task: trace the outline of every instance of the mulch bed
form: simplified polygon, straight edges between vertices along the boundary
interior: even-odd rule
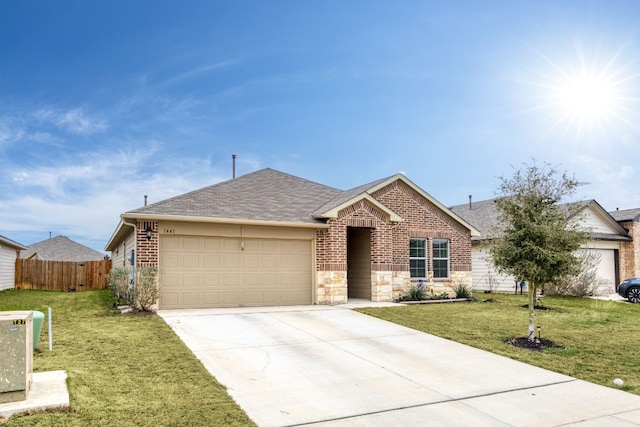
[[[513,345],[517,347],[526,349],[528,350],[542,352],[544,348],[559,348],[564,349],[565,347],[561,346],[550,340],[539,338],[535,338],[534,341],[529,341],[527,337],[520,337],[518,338],[508,339],[505,343]]]

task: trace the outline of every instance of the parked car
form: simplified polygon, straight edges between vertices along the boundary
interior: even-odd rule
[[[618,290],[618,294],[623,297],[628,299],[631,303],[640,303],[640,278],[630,278],[625,280],[619,285]]]

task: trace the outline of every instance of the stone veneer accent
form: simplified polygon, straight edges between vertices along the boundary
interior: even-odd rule
[[[317,271],[316,276],[316,281],[317,285],[316,292],[316,303],[329,305],[338,304],[343,304],[348,301],[346,271]]]

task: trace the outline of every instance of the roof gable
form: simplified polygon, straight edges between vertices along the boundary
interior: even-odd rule
[[[586,227],[590,230],[591,234],[595,236],[600,235],[626,235],[627,233],[625,229],[617,223],[613,217],[601,207],[601,205],[594,200],[591,200],[583,204],[578,220]]]

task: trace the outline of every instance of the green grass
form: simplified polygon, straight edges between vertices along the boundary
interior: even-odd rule
[[[0,291],[0,311],[17,310],[38,310],[47,313],[47,307],[52,306],[53,332],[53,350],[49,351],[46,317],[38,349],[34,354],[34,371],[66,370],[71,409],[65,411],[10,417],[6,426],[180,426],[253,425],[252,421],[227,393],[225,388],[217,382],[160,317],[154,314],[122,315],[110,308],[109,291],[90,291],[71,293],[17,290]]]
[[[564,349],[548,348],[541,353],[519,348],[504,342],[508,339],[527,336],[528,326],[528,309],[521,307],[527,303],[526,296],[506,295],[496,295],[496,302],[483,302],[408,306],[358,309],[358,311],[399,324],[557,372],[595,383],[616,388],[612,382],[615,378],[622,378],[626,383],[620,389],[640,395],[640,308],[640,304],[635,305],[601,300],[554,297],[545,297],[543,303],[550,310],[536,310],[536,325],[541,325],[541,336],[565,347]]]

